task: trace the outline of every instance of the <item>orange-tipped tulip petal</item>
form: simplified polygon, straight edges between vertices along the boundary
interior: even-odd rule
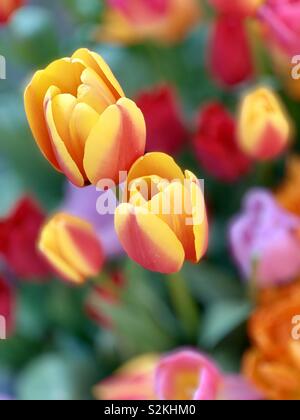
[[[124,249],[131,258],[148,270],[164,273],[171,273],[178,272],[181,268],[183,264],[185,255],[183,247],[173,231],[158,217],[152,214],[143,208],[133,206],[129,204],[121,204],[116,211],[116,221],[115,225],[117,233]]]
[[[270,90],[266,88],[259,88],[245,96],[241,105],[238,128],[238,140],[243,151],[249,156],[258,160],[265,160],[277,158],[287,147],[289,143],[292,131],[291,124],[285,109],[279,98]]]
[[[115,219],[116,231],[125,250],[130,257],[145,268],[153,271],[165,273],[174,273],[180,271],[185,259],[197,264],[206,252],[208,241],[208,225],[203,194],[198,180],[189,170],[184,174],[171,157],[162,153],[150,153],[137,160],[129,172],[125,194],[123,199],[124,203],[119,206],[116,212]]]
[[[144,118],[142,113],[134,102],[126,98],[122,98],[116,104],[109,107],[103,113],[89,135],[86,144],[84,160],[84,166],[89,179],[95,185],[102,179],[110,178],[117,182],[119,178],[119,172],[127,170],[134,162],[139,157],[144,153],[145,146],[146,130]],[[99,138],[102,140],[100,143]]]
[[[102,247],[90,224],[83,220],[64,213],[58,213],[42,229],[39,245],[39,249],[53,267],[61,276],[67,280],[77,284],[83,283],[86,278],[97,275],[101,269],[104,261]]]
[[[80,187],[92,183],[96,184],[103,177],[118,181],[120,171],[127,171],[135,160],[144,154],[146,138],[145,122],[142,113],[133,102],[124,97],[124,92],[105,61],[97,54],[86,49],[80,49],[74,53],[71,58],[65,58],[55,61],[45,69],[36,73],[27,87],[24,96],[26,114],[34,137],[42,153],[57,170],[64,173],[73,184]]]

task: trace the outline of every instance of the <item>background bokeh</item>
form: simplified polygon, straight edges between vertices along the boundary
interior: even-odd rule
[[[0,28],[0,52],[7,60],[7,79],[0,82],[0,216],[5,218],[21,197],[28,194],[38,201],[47,215],[61,207],[65,197],[66,183],[64,176],[55,172],[42,156],[33,140],[25,115],[23,103],[23,92],[34,71],[43,68],[55,58],[69,56],[79,47],[87,47],[101,54],[112,68],[129,98],[136,98],[140,92],[165,83],[171,84],[176,91],[188,132],[184,146],[176,157],[182,167],[188,168],[205,180],[205,191],[210,221],[209,251],[203,262],[197,266],[186,264],[181,273],[169,277],[145,271],[122,254],[108,259],[105,274],[81,287],[73,287],[57,278],[28,281],[14,276],[8,280],[13,284],[15,325],[8,340],[0,342],[0,394],[17,399],[93,399],[92,387],[110,374],[125,361],[136,355],[151,352],[162,353],[183,346],[194,346],[212,355],[226,372],[239,372],[243,353],[249,347],[246,324],[253,307],[253,301],[249,285],[243,281],[230,253],[227,228],[233,216],[240,210],[243,197],[250,187],[276,187],[284,175],[284,158],[271,162],[255,164],[248,173],[234,182],[225,183],[205,171],[197,159],[192,140],[196,129],[198,111],[208,102],[218,100],[234,113],[242,93],[249,85],[229,89],[223,87],[213,78],[208,66],[209,35],[214,11],[200,1],[206,17],[181,40],[171,44],[150,41],[140,42],[135,45],[119,45],[95,39],[106,6],[102,0],[32,0],[13,15],[10,22]],[[117,271],[123,275],[122,294],[117,304],[101,300],[101,311],[114,321],[105,328],[101,322],[95,322],[87,307],[87,299],[96,282],[104,282],[109,273]],[[264,83],[278,91],[286,104],[297,128],[299,123],[297,102],[288,97],[272,68],[266,46],[260,44],[260,70],[255,77],[255,84]],[[295,141],[295,152],[300,147]]]

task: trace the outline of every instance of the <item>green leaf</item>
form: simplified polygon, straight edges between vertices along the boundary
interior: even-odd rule
[[[199,340],[201,345],[209,348],[213,348],[247,320],[251,314],[252,304],[246,301],[232,300],[213,304],[207,308],[204,316]]]
[[[23,193],[23,183],[20,177],[0,158],[0,189],[1,193],[0,208],[0,217],[6,216],[17,200]],[[6,187],[9,185],[9,188]]]
[[[175,345],[174,339],[165,333],[153,320],[147,313],[125,305],[112,305],[102,301],[101,306],[105,313],[113,320],[114,326],[114,332],[121,337],[128,351],[134,353],[138,353],[158,351],[165,351],[171,348]]]
[[[200,302],[207,304],[219,301],[222,301],[230,299],[238,299],[244,296],[244,289],[242,283],[229,275],[223,268],[222,270],[206,262],[202,262],[199,266],[194,266],[187,263],[183,269],[183,274],[191,290]]]
[[[70,363],[70,361],[64,357],[57,354],[45,354],[31,362],[19,376],[17,384],[17,396],[18,400],[73,400],[82,398],[79,392],[79,386],[81,379],[76,373],[75,364]]]
[[[126,302],[128,306],[139,308],[140,311],[146,312],[154,319],[157,324],[169,334],[176,336],[177,334],[177,325],[175,317],[166,302],[167,298],[167,291],[164,283],[168,281],[167,277],[155,273],[151,273],[141,267],[135,263],[128,259],[125,269],[126,278],[128,283],[122,297],[122,301]]]

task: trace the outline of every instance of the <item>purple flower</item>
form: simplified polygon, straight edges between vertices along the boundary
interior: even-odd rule
[[[281,208],[270,193],[261,189],[254,189],[245,197],[242,213],[232,221],[229,232],[231,246],[233,255],[236,262],[240,268],[244,277],[249,280],[254,276],[257,283],[262,287],[266,287],[272,285],[285,283],[294,279],[300,272],[300,241],[296,233],[300,226],[300,219]]]
[[[109,202],[114,203],[113,192],[99,192],[94,186],[90,186],[83,188],[78,188],[70,183],[68,183],[66,188],[64,200],[61,207],[61,210],[78,217],[85,219],[92,224],[103,246],[104,251],[107,257],[111,257],[116,256],[122,253],[122,249],[114,229],[114,206],[110,204],[110,209],[109,214],[102,215],[98,212],[99,208],[99,200],[106,201],[106,197],[110,198]],[[105,198],[105,200],[101,200],[101,198]]]

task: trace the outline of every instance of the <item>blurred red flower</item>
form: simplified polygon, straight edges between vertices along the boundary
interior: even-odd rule
[[[88,297],[86,305],[86,309],[88,316],[103,328],[108,329],[113,328],[113,322],[105,312],[105,310],[102,305],[104,303],[111,305],[118,305],[120,301],[121,292],[124,286],[126,281],[122,272],[118,271],[115,271],[100,285],[95,286]]]
[[[1,0],[0,5],[0,25],[8,22],[11,16],[14,12],[16,10],[21,7],[25,4],[25,0]]]
[[[198,159],[202,167],[213,176],[224,182],[234,182],[249,171],[251,166],[251,161],[243,153],[239,148],[236,138],[236,124],[233,118],[223,105],[216,102],[214,102],[206,105],[199,115],[198,120],[198,128],[194,143],[195,148]]]
[[[243,18],[236,15],[224,15],[218,17],[212,32],[209,50],[209,64],[211,72],[214,78],[222,84],[226,86],[233,86],[246,81],[252,78],[254,74],[254,67],[252,59],[252,53],[251,48]]]
[[[147,152],[157,151],[172,154],[178,153],[184,144],[188,137],[187,131],[184,125],[183,117],[177,96],[173,88],[168,85],[156,87],[150,91],[141,92],[136,100],[137,105],[142,111],[145,118],[147,129],[147,142],[146,146]]]
[[[50,270],[47,264],[37,250],[36,243],[38,239],[41,228],[45,220],[45,215],[37,203],[29,197],[23,197],[16,205],[7,218],[0,220],[0,254],[14,274],[19,277],[25,278],[42,277],[49,275]]]
[[[14,327],[14,311],[15,299],[13,289],[8,283],[7,281],[0,276],[0,316],[4,317],[6,325],[6,329],[5,333],[9,335],[12,331]]]

